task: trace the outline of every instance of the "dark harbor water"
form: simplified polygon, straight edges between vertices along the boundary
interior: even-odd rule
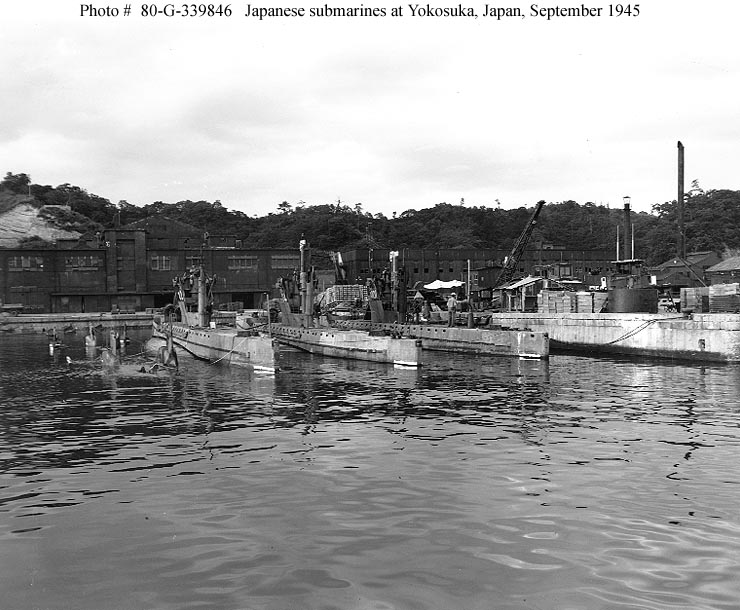
[[[740,367],[704,366],[554,355],[548,362],[436,354],[420,372],[285,352],[280,373],[269,376],[182,359],[179,372],[148,375],[131,366],[118,373],[105,372],[85,355],[82,336],[65,336],[69,347],[50,356],[45,336],[2,335],[0,347],[0,607],[15,610],[254,609],[261,610],[736,609],[740,603]]]

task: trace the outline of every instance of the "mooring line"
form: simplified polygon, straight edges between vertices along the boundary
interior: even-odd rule
[[[670,320],[683,319],[683,316],[676,316],[676,317],[656,319],[648,320],[637,327],[617,338],[613,340],[606,343],[608,345],[616,343],[632,337],[644,330],[651,325],[657,322],[661,321]]]

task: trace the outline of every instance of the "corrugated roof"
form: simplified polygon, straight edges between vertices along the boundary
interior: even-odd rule
[[[704,251],[700,252],[693,252],[686,255],[685,261],[690,265],[696,265],[708,258],[712,257],[715,254],[711,251]],[[655,269],[667,269],[673,267],[685,267],[684,263],[675,257],[656,266]]]
[[[740,270],[740,256],[735,256],[722,261],[714,266],[710,267],[706,270],[708,273],[715,272],[727,271]]]
[[[534,283],[538,281],[545,279],[539,276],[528,276],[524,278],[499,287],[507,290],[520,288]]]

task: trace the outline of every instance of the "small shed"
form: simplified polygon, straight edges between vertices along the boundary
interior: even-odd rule
[[[674,297],[678,295],[681,288],[702,286],[706,280],[708,270],[721,262],[719,257],[714,251],[701,251],[687,254],[685,258],[672,258],[649,270],[649,272],[654,278],[655,285],[671,289],[671,293]]]
[[[711,285],[736,283],[740,281],[740,256],[735,256],[724,260],[706,269],[706,275],[708,276]]]
[[[537,295],[543,288],[547,282],[546,278],[539,276],[527,276],[527,277],[504,284],[496,289],[500,294],[500,300],[503,311],[520,311],[524,312],[528,311],[532,312],[537,310]]]

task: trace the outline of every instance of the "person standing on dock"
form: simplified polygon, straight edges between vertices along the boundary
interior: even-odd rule
[[[456,318],[456,314],[458,303],[455,292],[454,292],[449,295],[447,302],[448,318],[448,326],[451,327],[455,325]]]
[[[425,299],[422,304],[421,317],[421,321],[429,322],[431,318],[431,310],[429,302]]]

